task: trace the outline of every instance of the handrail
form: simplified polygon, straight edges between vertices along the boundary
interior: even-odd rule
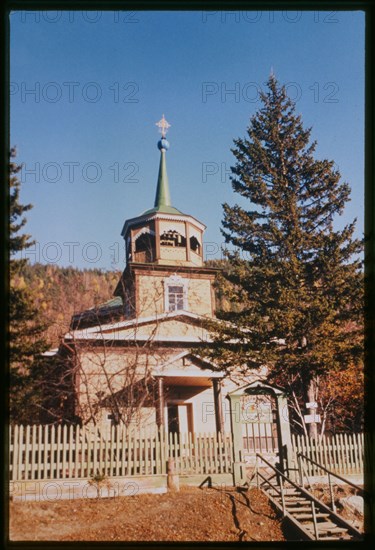
[[[300,452],[297,452],[297,458],[301,457],[304,459],[309,461],[317,466],[321,469],[326,472],[330,475],[337,478],[351,486],[361,493],[361,496],[364,496],[366,492],[364,489],[345,478],[335,473],[328,469],[324,466],[318,463],[309,457]]]
[[[260,454],[256,452],[256,457],[258,457],[280,476],[285,479],[293,486],[297,489],[303,494],[307,496],[309,500],[310,500],[317,504],[322,509],[334,515],[337,521],[339,522],[348,529],[348,531],[360,536],[362,535],[354,526],[347,522],[344,518],[340,517],[337,513],[333,511],[326,505],[318,499],[311,493],[294,482],[269,462]]]
[[[316,503],[321,504],[322,504],[314,495],[294,482],[269,462],[261,455],[257,452],[256,455],[280,476],[286,480],[293,486],[311,499],[313,499]]]

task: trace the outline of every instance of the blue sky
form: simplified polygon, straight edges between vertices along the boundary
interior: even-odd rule
[[[171,124],[167,163],[173,205],[206,223],[205,250],[206,258],[221,257],[218,248],[223,241],[220,231],[223,201],[233,204],[238,200],[231,187],[228,172],[234,158],[230,151],[234,138],[245,136],[250,116],[261,106],[257,90],[264,89],[271,68],[293,98],[306,126],[312,126],[312,138],[318,141],[316,157],[334,160],[352,189],[352,198],[339,225],[358,217],[358,237],[363,231],[364,158],[364,14],[359,12],[135,12],[12,12],[11,20],[11,143],[18,148],[18,161],[24,163],[21,200],[35,205],[28,215],[27,230],[37,242],[36,250],[28,253],[30,260],[85,268],[124,269],[121,232],[124,221],[153,206],[159,161],[157,122],[163,113]]]

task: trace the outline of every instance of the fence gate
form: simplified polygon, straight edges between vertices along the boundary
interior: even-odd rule
[[[272,462],[277,462],[280,468],[284,470],[291,468],[292,454],[291,438],[287,402],[283,389],[256,381],[227,394],[230,401],[231,423],[233,442],[234,468],[234,484],[241,484],[245,482],[247,471],[256,462],[256,452],[265,455]]]
[[[278,450],[277,417],[276,400],[274,396],[265,394],[245,394],[240,397],[240,406],[243,447],[243,453],[245,462],[253,462],[255,457],[255,453],[261,453],[266,455],[275,456]]]

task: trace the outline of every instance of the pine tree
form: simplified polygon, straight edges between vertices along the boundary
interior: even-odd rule
[[[46,328],[37,309],[35,308],[32,294],[25,283],[23,272],[27,263],[27,259],[16,256],[34,244],[29,235],[20,233],[26,222],[25,213],[32,208],[31,204],[24,205],[20,204],[20,182],[17,175],[22,168],[13,161],[16,156],[16,151],[13,147],[10,153],[9,171],[10,179],[10,233],[9,242],[10,260],[9,265],[10,279],[9,302],[9,327],[8,331],[10,368],[10,416],[12,421],[22,422],[26,421],[30,422],[42,399],[41,381],[34,374],[41,371],[38,365],[38,355],[46,349],[46,344],[41,335]]]
[[[362,243],[353,237],[355,221],[338,230],[332,225],[336,216],[342,214],[350,195],[349,184],[340,182],[341,176],[333,161],[314,159],[316,142],[310,143],[311,128],[305,129],[293,103],[272,74],[267,84],[267,91],[261,94],[262,108],[251,118],[245,139],[235,139],[234,155],[236,159],[231,180],[234,191],[241,196],[240,203],[232,207],[224,203],[223,236],[234,248],[226,253],[231,265],[225,274],[236,290],[236,299],[241,305],[241,311],[227,314],[225,318],[233,323],[225,323],[216,335],[216,345],[213,354],[225,367],[240,363],[245,369],[267,363],[270,368],[270,379],[294,381],[301,388],[301,402],[317,401],[319,386],[326,372],[340,372],[351,359],[361,354],[361,341],[357,334],[361,329],[362,288],[363,284],[360,255]],[[310,436],[317,437],[317,426],[313,423],[309,425]]]

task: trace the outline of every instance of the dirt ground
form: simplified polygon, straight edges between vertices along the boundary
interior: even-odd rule
[[[281,526],[281,522],[263,494],[255,488],[245,492],[239,492],[232,488],[224,489],[192,488],[184,487],[177,493],[172,493],[100,499],[72,500],[62,500],[54,502],[10,502],[10,539],[16,541],[162,541],[281,541],[285,540]]]

